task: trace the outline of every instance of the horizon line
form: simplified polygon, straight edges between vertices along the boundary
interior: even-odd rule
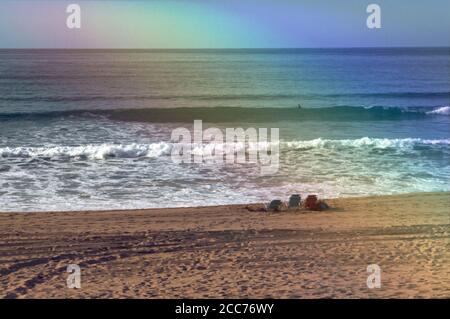
[[[227,48],[229,47],[219,48],[221,47],[213,48],[146,48],[80,48],[69,48],[57,47],[53,48],[49,47],[40,47],[32,48],[34,47],[20,48],[4,48],[0,47],[0,50],[289,50],[312,49],[422,49],[426,48],[443,49],[450,49],[450,45],[445,46],[354,46],[344,47],[346,46],[338,47],[233,47]]]

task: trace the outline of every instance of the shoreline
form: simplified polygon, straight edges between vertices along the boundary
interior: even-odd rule
[[[234,207],[238,209],[245,208],[248,206],[254,206],[267,205],[271,200],[264,202],[251,202],[245,203],[225,204],[213,205],[191,206],[156,207],[144,208],[131,208],[109,209],[97,209],[75,210],[54,210],[22,211],[0,211],[0,214],[37,214],[60,213],[70,214],[75,213],[101,213],[116,212],[131,213],[136,212],[180,210],[203,209],[214,209],[214,210],[226,207],[230,209]],[[407,193],[371,195],[350,196],[323,198],[327,203],[330,201],[337,202],[345,200],[358,199],[364,198],[365,199],[378,199],[384,197],[408,196],[415,195],[419,196],[425,194],[449,194],[450,198],[450,191],[439,191],[435,192],[417,192]],[[305,209],[301,209],[297,211],[302,213],[313,212]],[[286,198],[281,200],[287,203],[288,201],[288,195]],[[302,193],[302,202],[306,198]],[[272,199],[280,199],[279,197],[275,197]],[[334,207],[327,211],[332,211]]]
[[[0,212],[0,297],[6,298],[247,298],[450,298],[450,254],[448,247],[450,240],[449,225],[450,192],[443,192],[329,199],[331,210],[271,213],[247,210],[248,204],[215,206],[149,209],[57,212]],[[66,288],[66,266],[77,263],[81,269],[81,289]],[[378,264],[381,268],[381,289],[368,289],[366,282],[368,274],[366,269],[369,264]]]

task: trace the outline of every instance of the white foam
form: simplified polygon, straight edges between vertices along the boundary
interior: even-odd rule
[[[248,151],[264,151],[269,150],[271,145],[278,144],[282,148],[295,149],[326,148],[337,149],[345,147],[354,148],[376,148],[381,149],[392,148],[403,149],[407,150],[416,145],[450,145],[450,139],[432,139],[410,138],[399,139],[375,138],[364,137],[357,139],[345,139],[335,140],[318,138],[311,140],[299,140],[295,141],[251,143],[248,145],[241,143],[219,143],[191,144],[192,150],[192,154],[210,154],[216,150],[226,154],[243,150]],[[135,158],[144,157],[153,158],[170,155],[175,144],[163,142],[158,143],[142,144],[133,143],[131,144],[108,144],[72,146],[25,147],[6,147],[0,148],[0,157],[41,157],[56,158],[60,157],[79,158],[85,158],[95,160],[100,160],[112,157],[119,158]]]
[[[359,139],[345,139],[335,140],[318,138],[316,139],[305,141],[290,141],[282,143],[289,148],[299,149],[322,148],[328,148],[349,147],[356,148],[367,147],[383,149],[388,148],[410,148],[416,145],[446,145],[450,144],[450,139],[432,139],[410,138],[398,139],[376,138],[363,137]]]
[[[439,115],[450,115],[450,106],[443,106],[428,112],[426,112],[426,114]]]
[[[52,158],[57,157],[69,157],[73,158],[84,157],[91,159],[105,159],[109,157],[129,158],[142,157],[157,157],[163,155],[170,154],[171,145],[167,143],[161,142],[160,143],[144,144],[138,144],[134,143],[126,145],[118,144],[105,144],[95,145],[73,146],[61,146],[39,147],[20,147],[12,148],[10,147],[0,148],[0,156],[7,157],[48,157]]]

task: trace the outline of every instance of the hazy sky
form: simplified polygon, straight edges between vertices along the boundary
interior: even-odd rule
[[[446,0],[288,0],[195,0],[135,1],[106,0],[100,1],[50,1],[0,0],[0,48],[214,48],[331,47],[398,46],[450,46],[450,1]],[[368,29],[366,25],[366,8],[371,2],[381,6],[382,29]],[[66,24],[66,6],[74,2],[81,6],[81,29],[67,29]]]

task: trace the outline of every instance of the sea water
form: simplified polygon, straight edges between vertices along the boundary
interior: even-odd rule
[[[38,211],[189,206],[266,201],[273,198],[285,199],[292,193],[316,193],[325,197],[356,196],[449,190],[450,164],[450,49],[444,48],[379,49],[174,50],[0,50],[0,211]],[[220,129],[257,127],[280,128],[280,167],[275,174],[261,175],[257,164],[212,165],[208,164],[176,164],[171,159],[171,132],[178,127],[192,128],[195,118]]]

